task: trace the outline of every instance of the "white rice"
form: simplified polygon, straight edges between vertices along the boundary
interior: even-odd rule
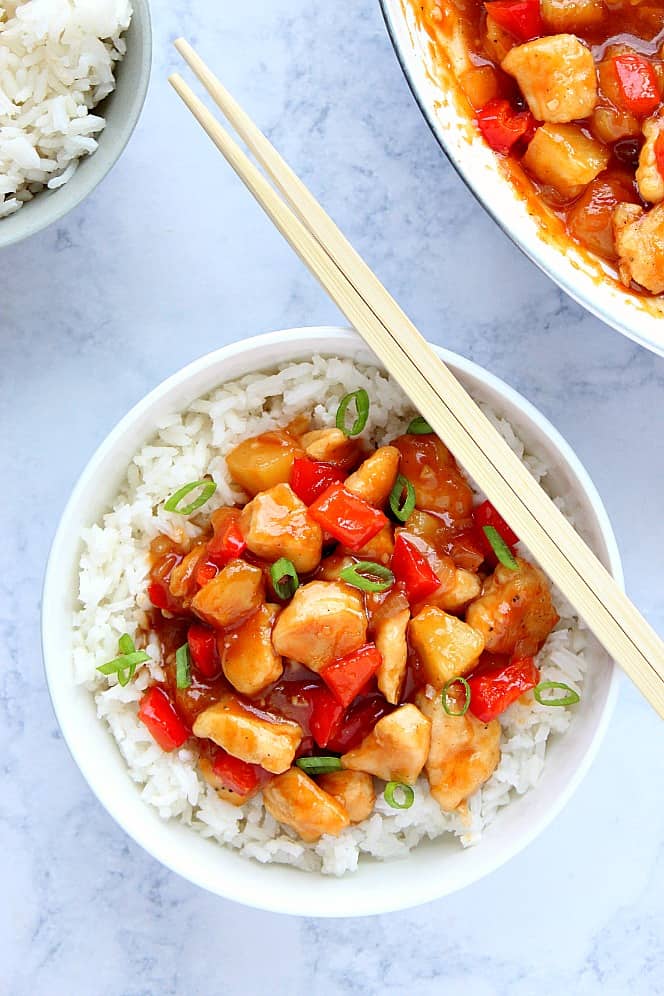
[[[159,533],[196,535],[200,526],[163,510],[162,501],[185,483],[211,473],[219,488],[205,510],[244,499],[229,477],[224,456],[234,444],[248,436],[281,426],[303,411],[312,411],[318,426],[332,425],[339,399],[348,392],[364,386],[373,400],[366,435],[379,444],[401,433],[414,413],[401,390],[381,372],[345,359],[313,357],[312,361],[288,365],[273,374],[254,374],[224,386],[192,404],[188,410],[164,418],[157,434],[132,459],[123,488],[101,522],[84,530],[80,574],[80,608],[75,617],[74,677],[94,693],[99,717],[107,723],[146,802],[156,807],[163,819],[179,819],[203,835],[229,845],[262,862],[274,861],[337,875],[356,869],[361,853],[383,860],[404,856],[424,838],[432,839],[446,832],[456,834],[464,846],[476,843],[498,809],[536,785],[543,768],[549,736],[565,732],[571,719],[570,710],[517,702],[502,717],[502,757],[496,772],[469,801],[467,814],[443,814],[429,792],[425,777],[418,781],[414,806],[404,812],[390,809],[379,794],[374,814],[363,824],[346,829],[337,839],[326,835],[316,844],[305,844],[266,813],[260,795],[240,809],[222,801],[196,772],[196,751],[188,747],[166,755],[137,718],[137,703],[150,681],[162,679],[157,641],[152,635],[148,648],[152,659],[124,689],[113,678],[102,678],[95,668],[116,655],[119,636],[128,631],[133,637],[146,623],[149,542]],[[584,651],[590,638],[571,609],[556,595],[561,620],[538,657],[543,679],[563,681],[581,692],[585,668]],[[513,449],[546,487],[546,467],[536,455],[526,453],[509,423],[487,412]],[[565,495],[556,495],[557,502],[568,515]]]
[[[129,26],[132,14],[131,0],[0,0],[0,218],[10,215],[46,187],[56,189],[72,178],[81,157],[94,153],[98,145],[96,137],[105,126],[105,118],[90,112],[115,89],[114,65],[124,57],[126,46],[122,36]]]

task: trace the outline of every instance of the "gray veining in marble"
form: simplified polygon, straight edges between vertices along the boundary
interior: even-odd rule
[[[513,863],[463,893],[418,910],[364,921],[319,922],[281,918],[240,908],[207,895],[166,871],[133,844],[98,805],[76,769],[57,730],[44,684],[37,630],[41,579],[52,533],[74,480],[99,442],[129,406],[174,369],[214,347],[256,332],[295,325],[337,322],[339,315],[261,214],[168,89],[166,74],[177,65],[169,41],[182,32],[194,42],[259,121],[428,336],[490,367],[541,407],[576,448],[604,497],[621,545],[629,591],[654,625],[664,631],[661,564],[664,558],[664,362],[599,324],[563,295],[517,251],[472,199],[439,151],[410,97],[386,36],[376,0],[339,4],[293,0],[256,0],[246,6],[207,0],[155,1],[155,67],[144,116],[120,164],[87,202],[57,226],[3,253],[0,301],[0,412],[4,530],[0,552],[0,993],[4,996],[195,996],[383,994],[493,996],[560,995],[647,996],[664,992],[664,778],[661,723],[626,682],[603,749],[580,791],[550,829]]]

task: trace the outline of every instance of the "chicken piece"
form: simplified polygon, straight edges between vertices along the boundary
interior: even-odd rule
[[[352,554],[353,558],[370,561],[388,566],[391,560],[394,550],[394,532],[392,524],[388,522],[377,534],[362,547],[359,550],[351,551],[344,547],[341,548],[345,553]]]
[[[220,628],[232,626],[255,612],[264,600],[265,590],[263,574],[260,569],[241,560],[231,560],[220,573],[201,588],[192,600],[191,607],[198,616],[211,625]]]
[[[236,792],[228,788],[218,776],[214,772],[212,762],[206,757],[200,757],[198,764],[198,768],[203,778],[216,792],[220,799],[227,802],[236,807],[240,807],[256,795],[260,790],[260,784],[252,791],[243,795]]]
[[[324,581],[339,581],[341,572],[348,567],[352,567],[356,562],[356,558],[354,554],[352,555],[336,551],[321,561],[320,566],[316,574],[316,579]]]
[[[268,719],[244,706],[233,694],[229,693],[200,713],[193,724],[193,732],[195,736],[212,740],[230,754],[248,763],[260,765],[271,773],[280,774],[289,768],[302,739],[302,730],[297,723],[284,719]]]
[[[464,675],[470,672],[484,649],[484,637],[477,629],[436,607],[428,604],[410,621],[409,632],[411,643],[417,655],[427,683],[440,690],[451,678]]]
[[[563,199],[574,199],[582,193],[585,186],[607,167],[609,160],[609,150],[599,142],[589,137],[576,125],[558,124],[547,124],[538,128],[526,151],[522,161],[526,169],[543,183],[556,189]]]
[[[277,821],[293,828],[304,842],[311,843],[317,840],[324,834],[336,836],[351,823],[349,815],[339,801],[321,788],[300,769],[294,767],[270,782],[263,790],[263,799],[267,810]]]
[[[540,569],[521,558],[517,558],[519,570],[513,570],[501,565],[485,580],[481,596],[469,606],[466,616],[467,623],[481,633],[484,638],[487,651],[499,654],[515,654],[520,657],[534,655],[539,651],[559,619],[553,604],[547,579]]]
[[[170,594],[175,598],[187,600],[192,597],[198,587],[195,580],[196,570],[200,562],[204,559],[206,546],[205,541],[196,544],[172,570],[170,574],[168,583]]]
[[[602,23],[607,14],[607,8],[602,0],[540,0],[540,8],[543,20],[548,30],[552,32],[568,32],[577,33],[582,32],[586,29],[595,27]]]
[[[610,105],[598,104],[595,108],[591,117],[591,131],[596,138],[606,145],[611,145],[626,138],[635,138],[641,135],[641,124],[638,118],[628,112]]]
[[[664,134],[664,117],[651,117],[643,123],[643,133],[645,140],[639,155],[639,165],[636,171],[636,179],[640,195],[644,200],[654,204],[664,200],[664,178],[659,170],[655,147],[660,135]]]
[[[613,222],[615,243],[619,259],[618,266],[622,282],[628,287],[633,281],[654,294],[661,294],[664,290],[664,202],[646,212],[637,205],[621,204],[615,209]]]
[[[226,459],[231,476],[249,495],[253,496],[260,492],[289,481],[293,463],[296,458],[304,456],[304,451],[296,438],[287,431],[277,430],[264,433],[243,441],[231,450]]]
[[[385,504],[394,486],[399,469],[400,453],[394,446],[382,446],[369,456],[346,480],[344,484],[346,489],[369,504],[380,507]]]
[[[497,719],[483,725],[469,710],[462,716],[451,716],[446,713],[439,694],[430,700],[424,692],[419,692],[416,701],[421,711],[431,722],[431,745],[425,769],[429,781],[431,794],[444,812],[453,812],[481,786],[494,772],[500,760],[500,746],[501,728]],[[451,711],[460,711],[463,706],[465,693],[462,689],[450,688],[449,695]]]
[[[273,645],[278,654],[291,658],[318,673],[329,662],[360,648],[366,641],[367,620],[361,595],[358,590],[341,582],[313,581],[297,589],[291,601],[279,615],[273,631]]]
[[[388,701],[395,705],[399,702],[406,675],[408,650],[406,636],[410,615],[410,608],[405,608],[394,615],[382,618],[376,622],[374,637],[375,644],[382,657],[382,661],[376,675],[378,687]]]
[[[249,696],[254,696],[279,679],[283,672],[281,656],[275,652],[272,643],[272,631],[275,619],[280,611],[278,605],[262,604],[259,609],[238,627],[219,635],[218,640],[219,652],[224,674],[232,686],[240,693]]]
[[[427,759],[430,745],[430,722],[415,705],[408,703],[379,720],[370,734],[365,737],[359,746],[343,755],[341,759],[344,768],[368,773],[387,781],[396,781],[414,784]]]
[[[516,43],[512,35],[495,21],[491,14],[487,13],[484,26],[483,45],[484,50],[491,61],[497,64],[501,63]]]
[[[298,573],[308,573],[317,567],[321,557],[323,537],[321,528],[308,514],[306,505],[297,497],[288,484],[282,483],[270,489],[260,493],[244,507],[240,517],[240,527],[250,551],[263,559],[274,562],[283,557],[290,559]]]
[[[555,123],[565,123],[591,115],[597,101],[597,83],[594,60],[591,51],[573,34],[557,34],[536,39],[514,47],[501,62],[502,69],[516,79],[532,113],[537,120]]]
[[[448,613],[455,614],[463,612],[470,602],[479,596],[481,591],[481,582],[477,574],[461,568],[455,568],[453,581],[451,587],[442,586],[426,599],[426,604],[439,608]]]
[[[459,83],[474,110],[478,110],[485,106],[489,101],[500,97],[500,87],[496,71],[493,66],[485,65],[481,66],[474,66],[460,74]],[[501,56],[501,60],[507,53],[507,48]]]
[[[338,801],[348,813],[351,823],[360,823],[372,814],[376,798],[372,776],[359,771],[340,770],[318,776],[317,785]]]
[[[400,468],[402,473],[411,483],[415,491],[417,508],[446,513],[453,519],[461,519],[470,516],[473,504],[473,492],[451,453],[440,439],[433,434],[421,435],[406,434],[394,440],[392,445],[398,449],[401,455]]]
[[[357,462],[361,453],[361,444],[355,439],[348,437],[339,428],[325,428],[311,431],[301,436],[301,443],[305,450],[307,456],[314,460],[334,463],[344,468],[348,468]]]

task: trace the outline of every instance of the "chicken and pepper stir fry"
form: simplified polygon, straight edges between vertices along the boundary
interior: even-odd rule
[[[150,626],[160,639],[165,681],[151,685],[140,703],[139,716],[164,751],[176,750],[193,737],[200,773],[224,801],[240,806],[261,791],[267,811],[309,843],[369,817],[379,790],[395,809],[411,806],[418,778],[423,772],[441,809],[455,811],[491,776],[500,759],[499,715],[528,690],[542,691],[535,657],[558,620],[546,579],[538,568],[513,552],[518,539],[488,502],[476,503],[472,489],[447,448],[420,417],[388,445],[369,450],[361,438],[370,399],[360,390],[342,401],[335,428],[312,429],[307,418],[244,441],[227,455],[228,471],[248,496],[245,505],[199,511],[216,489],[212,481],[191,482],[166,501],[165,509],[194,517],[200,536],[182,543],[162,534],[152,543],[149,594],[153,607]],[[147,656],[124,635],[118,658],[100,669],[126,683]],[[358,413],[351,427],[346,424],[351,403]]]
[[[418,3],[433,32],[444,32],[451,13],[469,51],[468,68],[460,74],[460,83],[475,112],[479,128],[491,148],[520,162],[546,204],[558,214],[574,240],[615,264],[623,284],[658,295],[664,292],[664,7],[662,0],[483,0],[428,0]]]

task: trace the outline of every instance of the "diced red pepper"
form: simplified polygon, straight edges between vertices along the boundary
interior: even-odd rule
[[[215,564],[204,561],[197,565],[194,576],[194,580],[199,587],[202,587],[218,575],[218,569]]]
[[[246,796],[256,791],[260,784],[267,779],[268,774],[261,766],[248,763],[227,753],[220,748],[213,759],[213,771],[226,788],[242,796]]]
[[[661,102],[661,96],[656,72],[650,60],[635,51],[614,56],[613,62],[622,100],[622,109],[637,116],[646,116],[655,110]]]
[[[660,131],[655,141],[655,153],[657,169],[663,179],[664,177],[664,132]]]
[[[213,679],[219,676],[221,669],[217,644],[217,636],[214,630],[200,623],[193,623],[189,628],[187,638],[193,665],[204,678]]]
[[[327,665],[319,672],[321,677],[341,704],[347,708],[354,700],[377,671],[382,661],[381,655],[374,644],[367,644],[357,650],[333,661]]]
[[[508,546],[512,549],[519,541],[519,537],[511,528],[487,499],[474,509],[473,516],[475,522],[479,528],[483,537],[483,527],[488,526],[494,527]]]
[[[378,720],[392,711],[394,707],[388,704],[383,696],[377,693],[356,700],[345,713],[338,731],[329,740],[326,746],[330,750],[336,753],[343,753],[354,748],[372,731]]]
[[[382,511],[371,506],[348,491],[340,484],[333,484],[325,490],[309,508],[309,513],[313,519],[335,539],[352,551],[359,550],[375,536],[389,522]]]
[[[484,4],[487,12],[499,26],[503,28],[520,41],[528,41],[544,33],[544,29],[539,0],[490,0]]]
[[[165,586],[157,582],[153,582],[148,587],[147,593],[151,603],[157,608],[162,609],[168,609],[169,599]]]
[[[344,473],[338,465],[320,461],[315,461],[304,457],[294,459],[290,479],[290,485],[295,494],[307,505],[311,505],[317,498],[333,484],[344,482]]]
[[[479,129],[491,148],[500,153],[508,153],[515,143],[526,136],[536,125],[535,120],[529,111],[516,112],[507,100],[500,98],[493,98],[477,112],[477,121]],[[491,6],[497,5],[502,0],[494,0]]]
[[[164,690],[157,686],[152,686],[143,697],[139,706],[138,717],[144,723],[155,740],[164,751],[170,752],[182,746],[190,736],[190,732],[180,718],[172,702]]]
[[[208,544],[206,550],[206,559],[220,567],[225,566],[230,560],[239,558],[246,548],[247,544],[239,526],[237,516],[231,514],[226,518],[218,532],[215,529],[215,534]]]
[[[421,601],[440,587],[441,582],[425,555],[412,540],[406,539],[403,533],[398,533],[395,540],[394,551],[391,563],[391,568],[395,576],[396,580],[404,584],[409,601],[413,603]]]
[[[344,713],[344,707],[338,702],[327,688],[321,685],[310,689],[306,693],[312,707],[309,722],[310,731],[318,747],[324,748],[328,746],[330,739],[338,732]]]
[[[532,657],[510,660],[507,665],[495,665],[482,668],[467,679],[471,690],[470,711],[482,722],[488,723],[502,713],[525,692],[533,688],[539,683],[540,675]]]

